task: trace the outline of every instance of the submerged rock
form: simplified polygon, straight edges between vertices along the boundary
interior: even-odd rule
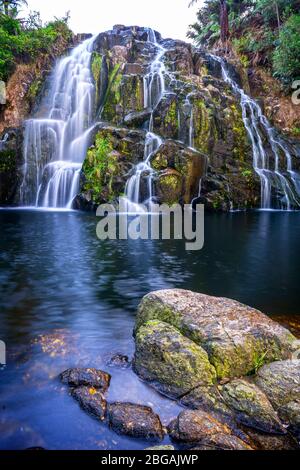
[[[169,396],[177,397],[186,393],[193,388],[199,385],[212,385],[216,378],[216,374],[214,369],[209,362],[207,353],[199,346],[189,339],[183,336],[176,328],[162,321],[153,320],[145,323],[138,330],[136,334],[136,348],[134,360],[134,369],[139,376],[148,381]]]
[[[152,408],[145,406],[129,403],[112,403],[108,405],[107,414],[108,425],[116,432],[119,434],[124,434],[132,437],[155,441],[161,441],[164,436],[162,425],[159,416],[153,412]]]
[[[300,399],[300,360],[288,360],[284,361],[279,361],[266,365],[259,370],[256,379],[256,383],[265,393],[275,408],[281,407],[293,401]]]
[[[151,320],[158,320],[158,333],[160,329],[160,321],[174,326],[174,336],[179,335],[178,331],[207,352],[210,362],[215,368],[219,379],[239,376],[254,373],[258,363],[263,362],[267,363],[279,359],[286,359],[290,357],[295,339],[289,331],[273,321],[261,312],[231,299],[213,297],[180,289],[153,292],[145,296],[140,304],[136,321],[136,336],[140,338],[139,331],[142,326]],[[154,362],[159,369],[161,359],[151,352],[152,356],[146,362],[151,365],[151,370],[155,369]],[[143,338],[143,349],[147,351],[147,338]],[[155,336],[155,324],[152,324],[152,333],[149,338]],[[156,373],[156,380],[160,380],[159,373]],[[152,350],[149,346],[148,353]],[[169,334],[171,342],[171,330]]]
[[[128,357],[128,356],[120,354],[115,354],[107,361],[107,365],[110,367],[114,367],[124,369],[130,368],[131,366],[131,362]]]
[[[238,421],[246,425],[268,433],[281,434],[285,434],[286,432],[273,408],[265,394],[256,386],[244,380],[238,379],[225,385],[222,390],[222,395],[226,404],[235,412],[235,416]]]
[[[251,450],[250,446],[237,437],[233,435],[231,429],[225,424],[219,421],[213,416],[201,410],[193,411],[190,410],[186,411],[182,411],[175,420],[171,421],[168,427],[168,429],[171,439],[177,442],[185,444],[194,444],[199,443],[202,445],[214,448],[244,450]]]
[[[61,381],[66,384],[72,387],[86,386],[95,388],[100,389],[103,393],[109,388],[111,377],[108,373],[93,368],[87,369],[83,369],[77,368],[75,369],[69,369],[63,372],[60,376]]]
[[[107,406],[106,400],[100,391],[92,387],[85,386],[81,386],[72,390],[71,394],[79,403],[82,409],[87,412],[93,415],[101,420],[104,420],[106,412]]]

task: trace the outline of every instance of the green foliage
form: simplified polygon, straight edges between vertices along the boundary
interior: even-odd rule
[[[98,200],[100,199],[103,186],[106,182],[107,176],[109,176],[110,171],[114,169],[114,159],[111,155],[112,150],[113,150],[111,142],[106,138],[97,134],[94,147],[93,147],[88,150],[87,157],[83,166],[83,171],[86,180],[84,187],[84,191],[92,190],[94,200]]]
[[[68,16],[61,19],[56,18],[43,27],[39,26],[37,13],[35,11],[35,18],[31,15],[28,22],[23,22],[11,16],[0,13],[0,41],[1,45],[0,54],[0,80],[6,81],[12,72],[16,63],[21,60],[27,62],[33,61],[42,53],[47,53],[51,47],[60,36],[69,41],[72,34],[68,26]]]
[[[271,69],[276,77],[289,85],[292,81],[300,78],[300,0],[243,0],[227,0],[230,30],[230,38],[233,48],[238,54],[243,65],[247,66],[252,64],[266,66]],[[194,40],[197,45],[214,47],[220,38],[219,17],[220,0],[205,0],[197,13],[197,22],[189,27],[188,36]],[[198,2],[194,0],[190,3]]]
[[[275,75],[279,77],[283,81],[289,84],[294,80],[300,79],[300,15],[292,15],[286,22],[280,31],[279,42],[275,50],[273,57],[273,64]]]

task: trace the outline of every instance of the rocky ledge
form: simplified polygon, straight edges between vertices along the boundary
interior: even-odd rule
[[[182,412],[164,428],[159,417],[150,407],[132,403],[109,402],[107,397],[111,376],[105,372],[94,369],[69,369],[59,376],[63,383],[69,386],[71,394],[85,411],[106,424],[115,432],[146,441],[162,442],[162,446],[148,449],[238,450],[299,450],[300,426],[300,362],[299,358],[300,342],[289,331],[259,311],[233,300],[213,297],[188,291],[175,289],[152,292],[143,298],[138,309],[134,334],[136,347],[132,367],[141,379],[182,406]],[[109,362],[117,367],[128,368],[132,365],[126,356],[116,355]],[[167,434],[175,447],[163,441]]]

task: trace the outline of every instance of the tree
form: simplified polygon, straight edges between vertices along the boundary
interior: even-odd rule
[[[226,43],[229,38],[229,26],[228,11],[227,0],[219,0],[219,11],[220,35],[222,43]],[[199,0],[191,0],[189,6],[191,6],[197,2]],[[207,0],[207,4],[211,3],[209,2],[211,1]]]
[[[9,16],[13,13],[18,12],[21,6],[23,5],[27,6],[27,1],[25,0],[0,0],[0,4],[1,10],[5,15]]]

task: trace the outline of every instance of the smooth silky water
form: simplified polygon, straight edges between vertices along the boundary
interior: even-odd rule
[[[96,236],[97,219],[94,215],[75,212],[45,212],[26,210],[0,210],[1,233],[0,282],[1,339],[6,342],[8,351],[7,366],[0,373],[1,414],[0,419],[0,449],[20,449],[39,446],[49,449],[143,449],[150,443],[119,436],[81,410],[57,377],[66,368],[78,366],[101,368],[113,374],[108,399],[134,402],[152,406],[166,425],[181,409],[173,402],[161,396],[137,378],[132,371],[108,367],[105,362],[116,352],[132,356],[134,349],[132,334],[137,306],[143,295],[153,290],[178,287],[214,295],[231,297],[260,309],[272,315],[295,316],[299,314],[300,212],[242,212],[223,215],[205,215],[205,248],[198,252],[185,252],[184,241],[99,241]]]

